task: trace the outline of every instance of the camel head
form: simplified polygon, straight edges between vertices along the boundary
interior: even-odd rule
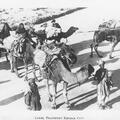
[[[79,29],[78,27],[71,26],[71,29],[75,31]]]
[[[71,26],[68,30],[68,31],[63,34],[63,38],[68,38],[69,37],[79,29],[78,27]]]
[[[71,34],[71,35],[78,30],[80,29],[77,27],[71,26],[69,30],[69,31]]]

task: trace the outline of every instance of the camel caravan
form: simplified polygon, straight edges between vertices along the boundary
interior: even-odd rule
[[[55,109],[57,108],[56,98],[57,96],[57,84],[62,82],[63,86],[63,91],[64,101],[67,106],[67,107],[71,107],[67,94],[67,88],[69,84],[76,84],[80,85],[85,82],[89,81],[89,77],[94,77],[97,81],[100,77],[101,81],[102,81],[105,76],[105,80],[103,81],[108,80],[109,76],[108,73],[104,67],[101,67],[99,75],[97,74],[93,75],[94,71],[94,67],[90,64],[86,64],[82,66],[79,70],[74,73],[71,70],[71,66],[73,66],[77,61],[77,55],[75,54],[75,50],[70,46],[66,44],[68,40],[67,39],[67,38],[75,33],[78,29],[77,27],[72,26],[65,32],[63,32],[61,26],[57,23],[55,19],[51,21],[51,25],[50,26],[46,23],[42,24],[40,29],[36,30],[33,26],[29,26],[27,30],[22,22],[20,23],[18,27],[15,31],[11,29],[8,23],[4,23],[3,29],[1,30],[0,35],[0,44],[1,42],[0,50],[1,48],[0,54],[2,57],[2,50],[4,50],[5,51],[6,61],[10,61],[10,66],[11,72],[15,72],[15,73],[19,78],[21,77],[19,73],[18,66],[19,59],[23,60],[25,70],[25,75],[24,80],[26,84],[26,88],[24,96],[25,100],[25,103],[29,109],[34,110],[41,110],[42,106],[40,102],[40,96],[38,90],[38,85],[35,83],[45,79],[46,81],[46,85],[48,92],[49,101],[52,102],[52,108]],[[112,31],[107,30],[101,31],[103,30],[97,30],[99,31],[95,31],[94,35],[93,42],[90,46],[91,46],[91,58],[93,55],[93,47],[100,58],[102,56],[98,54],[97,48],[100,42],[106,40],[114,41],[114,44],[111,51],[110,58],[112,57],[112,53],[114,48],[119,41],[119,30],[110,30]],[[33,72],[34,78],[28,78],[28,67],[31,63]],[[39,72],[40,80],[37,78],[36,73],[36,67],[38,68]],[[53,82],[52,83],[51,85],[52,87],[53,92],[51,95],[49,81]],[[105,104],[101,104],[100,102],[100,106],[102,109],[106,108]],[[65,39],[66,42],[61,42],[61,39]],[[102,77],[102,72],[105,72],[103,76]],[[107,40],[108,36],[111,38]],[[105,84],[105,82],[104,83],[102,82],[101,84]],[[100,94],[98,98],[101,97]],[[103,39],[103,35],[104,33],[104,37]]]

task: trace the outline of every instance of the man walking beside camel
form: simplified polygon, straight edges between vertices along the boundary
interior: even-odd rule
[[[99,61],[99,64],[100,68],[96,71],[95,78],[93,79],[97,80],[97,99],[99,108],[102,109],[111,108],[107,105],[107,101],[109,97],[110,91],[110,87],[112,86],[112,82],[111,82],[108,70],[103,66],[105,66],[105,62],[103,61]]]

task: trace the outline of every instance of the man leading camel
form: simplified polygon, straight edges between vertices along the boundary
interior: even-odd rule
[[[98,105],[100,109],[103,109],[110,108],[107,104],[106,100],[107,101],[108,100],[110,92],[110,88],[112,85],[111,78],[110,80],[111,76],[110,74],[109,76],[109,73],[107,69],[105,67],[105,62],[103,61],[99,61],[99,63],[98,63],[100,67],[96,72],[94,79],[97,80],[97,84],[98,82],[97,87],[97,95]]]

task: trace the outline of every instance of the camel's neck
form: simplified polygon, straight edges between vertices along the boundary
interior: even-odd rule
[[[78,29],[74,29],[71,27],[68,29],[69,30],[63,33],[65,38],[69,37]]]
[[[83,83],[86,81],[87,81],[88,75],[88,71],[78,71],[80,72],[76,72],[75,74],[77,78],[77,80],[80,81],[78,82],[82,84]]]
[[[33,57],[34,55],[35,49],[33,47],[30,43],[27,43],[26,46],[26,51],[32,55]]]
[[[66,69],[64,65],[63,65],[61,61],[59,61],[61,69],[60,67],[61,70],[60,73],[63,79],[63,81],[64,81],[70,84],[73,84],[78,82],[78,80],[75,73],[73,73]]]

